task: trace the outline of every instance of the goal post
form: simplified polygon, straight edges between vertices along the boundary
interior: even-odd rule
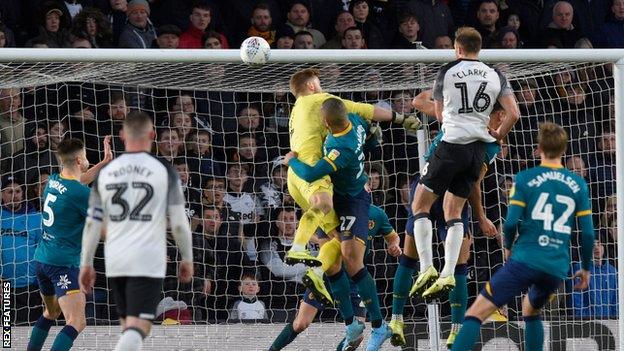
[[[23,100],[22,109],[36,111],[38,122],[51,123],[48,114],[61,118],[74,111],[69,105],[83,103],[65,93],[67,83],[92,85],[96,95],[105,91],[105,100],[96,97],[90,111],[108,109],[111,91],[119,91],[131,96],[127,104],[163,119],[171,119],[177,112],[169,109],[177,97],[187,93],[196,103],[193,114],[200,115],[193,123],[193,128],[210,130],[213,146],[223,142],[225,160],[215,159],[224,169],[219,176],[227,181],[226,171],[232,163],[232,154],[240,155],[242,133],[237,127],[240,110],[246,106],[260,106],[259,114],[275,129],[264,129],[258,133],[276,138],[274,151],[268,143],[256,145],[268,155],[287,153],[287,134],[276,113],[278,104],[287,112],[295,100],[276,96],[288,93],[288,77],[298,69],[311,66],[319,69],[324,90],[361,101],[400,107],[401,92],[408,91],[410,96],[423,89],[431,88],[439,66],[456,59],[451,50],[272,50],[268,64],[251,66],[241,63],[238,50],[26,49],[0,49],[0,89],[18,88],[35,97]],[[536,103],[555,107],[556,112],[535,109],[529,118],[537,121],[541,111],[567,123],[565,118],[592,110],[609,111],[609,103],[614,104],[615,116],[607,112],[599,120],[569,122],[583,146],[569,151],[568,155],[586,159],[596,151],[595,146],[588,151],[583,144],[596,144],[606,125],[615,126],[615,191],[607,195],[599,191],[597,200],[603,205],[613,193],[620,205],[624,202],[624,49],[566,49],[482,50],[480,60],[499,67],[513,84],[547,84],[534,89],[546,91],[535,96]],[[242,247],[227,246],[212,248],[212,254],[226,259],[246,257],[261,273],[259,298],[271,312],[266,320],[248,324],[236,324],[227,318],[236,290],[236,282],[211,275],[213,301],[204,305],[205,313],[219,315],[214,320],[192,320],[189,325],[157,326],[149,349],[221,349],[232,348],[267,349],[269,341],[278,335],[285,321],[292,320],[294,309],[284,301],[294,298],[287,289],[291,282],[277,281],[262,261],[261,241],[271,239],[262,225],[272,228],[267,208],[262,208],[263,224],[236,219],[255,235],[240,237]],[[619,350],[624,350],[624,256],[605,256],[618,267],[617,318],[577,316],[568,301],[550,310],[545,320],[547,348],[554,350],[568,339],[578,340],[606,336],[600,330],[610,333]],[[411,136],[384,125],[384,144],[379,151],[382,165],[390,182],[383,188],[384,208],[394,224],[399,226],[405,213],[401,201],[402,181],[417,172],[431,135],[428,128]],[[523,150],[521,162],[506,155],[492,169],[490,195],[500,201],[487,204],[500,222],[505,210],[505,180],[512,179],[514,171],[531,163],[536,125],[524,121],[521,115],[515,140]],[[424,302],[408,301],[410,314],[406,316],[406,332],[410,348],[421,349],[437,344],[441,347],[449,329],[448,308],[429,308],[430,313],[441,318],[428,328]],[[295,349],[334,349],[342,334],[342,325],[336,314],[323,314],[321,323],[303,334]],[[378,241],[373,247],[371,272],[375,272],[384,312],[389,320],[393,273],[397,263],[386,256],[382,245]],[[112,349],[119,327],[114,320],[104,318],[89,326],[76,342],[78,349]],[[501,250],[495,242],[486,241],[469,261],[472,266],[470,300],[500,262],[488,255],[488,250]],[[501,345],[512,345],[521,340],[522,323],[513,317],[511,322],[484,328],[483,343],[499,347],[498,338],[509,338]],[[584,69],[598,70],[602,77],[585,77],[584,94],[593,106],[567,104],[572,95],[558,96],[556,92],[572,88],[581,83],[552,78],[560,74],[580,75]],[[624,253],[624,211],[617,211],[616,249],[609,253]],[[30,329],[26,325],[13,328],[13,347],[25,349]],[[97,154],[102,151],[98,139],[102,137],[99,125],[94,135],[84,131],[87,150]],[[236,267],[230,264],[214,265],[212,275],[244,271],[243,267]],[[267,157],[251,165],[264,167],[269,179],[274,165]],[[0,161],[2,168],[15,161],[15,154],[6,154],[3,145]],[[205,178],[191,186],[201,197],[205,189]],[[604,321],[602,325],[587,332],[577,325]],[[572,295],[565,288],[560,298],[571,301]],[[270,116],[265,115],[264,103],[274,106]],[[179,285],[171,288],[175,296],[184,295]],[[592,124],[589,138],[585,133],[583,123]],[[227,296],[228,306],[214,302]],[[260,196],[260,181],[251,194]],[[109,299],[99,303],[108,308],[114,303]],[[366,94],[370,92],[380,93],[370,101]],[[204,208],[200,206],[200,213],[195,220],[201,222]],[[165,123],[159,129],[179,129]],[[301,284],[294,283],[296,294],[301,293]],[[191,150],[197,141],[184,144]],[[603,188],[601,177],[595,187]],[[595,172],[593,166],[587,165],[588,172]],[[28,310],[32,306],[12,306]],[[59,331],[54,327],[50,339]],[[215,345],[205,345],[207,338]],[[222,125],[209,125],[216,120]],[[203,99],[203,108],[196,104]]]

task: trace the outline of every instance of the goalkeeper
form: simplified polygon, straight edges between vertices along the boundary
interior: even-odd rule
[[[315,298],[310,290],[306,290],[301,301],[298,312],[293,322],[286,325],[270,347],[268,351],[276,351],[281,350],[292,342],[301,333],[307,329],[314,319],[317,313],[325,308],[325,305]],[[387,246],[387,251],[391,256],[396,257],[401,254],[400,243],[400,238],[390,224],[387,214],[380,208],[374,205],[369,206],[368,221],[368,239],[366,243],[365,259],[367,257],[372,245],[372,240],[378,236],[383,236]],[[350,290],[351,292],[351,307],[354,317],[363,322],[366,316],[366,310],[364,309],[354,283],[351,282]],[[331,239],[319,229],[316,234],[322,245]],[[343,350],[345,338],[338,345],[337,350]],[[363,339],[363,337],[357,339],[357,344],[352,345],[356,349],[358,345]],[[339,265],[335,265],[335,270],[340,271]],[[346,319],[345,323],[350,322]]]
[[[333,187],[328,175],[311,182],[306,181],[289,169],[287,179],[289,193],[304,212],[297,229],[293,245],[285,257],[286,264],[304,263],[309,266],[323,266],[323,271],[330,267],[340,255],[340,245],[324,245],[317,257],[312,256],[306,249],[306,245],[318,227],[333,237],[337,236],[335,229],[338,225],[338,219],[334,210],[332,201]],[[332,95],[323,92],[319,77],[319,71],[315,69],[303,69],[292,75],[290,79],[290,90],[297,99],[291,113],[289,123],[290,145],[291,151],[297,153],[299,160],[308,165],[312,165],[321,159],[323,142],[327,134],[327,130],[320,116],[320,109],[323,102],[329,98],[336,98]],[[343,100],[348,113],[356,113],[367,120],[388,121],[403,125],[407,130],[414,131],[421,127],[420,119],[412,115],[405,116],[370,104],[358,103],[347,100]],[[321,279],[317,284],[324,294],[328,294]],[[316,281],[317,277],[308,271],[307,275]]]

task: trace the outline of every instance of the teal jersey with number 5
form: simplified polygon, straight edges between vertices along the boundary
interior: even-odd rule
[[[512,259],[523,263],[533,268],[562,278],[566,277],[570,267],[570,241],[576,217],[591,216],[590,198],[587,184],[582,178],[567,169],[560,167],[548,167],[544,165],[528,169],[517,174],[514,186],[511,191],[509,205],[522,207],[521,222],[517,239],[512,248]]]
[[[35,253],[35,260],[46,264],[66,267],[79,266],[81,247],[82,233],[87,213],[90,189],[77,180],[64,178],[58,174],[51,174],[42,198],[44,202],[42,213],[42,224],[43,234]]]
[[[324,153],[324,158],[332,167],[334,172],[330,174],[335,193],[354,196],[363,191],[368,178],[364,171],[364,165],[365,157],[363,148],[366,141],[366,135],[369,127],[366,121],[356,114],[351,113],[348,116],[351,125],[344,131],[340,133],[328,135],[325,141],[323,149]]]

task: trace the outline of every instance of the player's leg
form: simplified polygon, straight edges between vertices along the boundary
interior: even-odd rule
[[[42,298],[44,305],[44,311],[33,327],[29,340],[27,351],[37,351],[41,350],[47,338],[50,329],[56,319],[60,316],[61,312],[55,293],[54,286],[47,275],[43,266],[38,262],[36,262],[36,274],[39,285]]]
[[[366,310],[362,301],[357,292],[357,287],[351,282],[351,302],[352,308],[354,312],[355,318],[362,325],[364,325],[366,320]],[[363,332],[359,338],[349,344],[346,344],[346,337],[341,340],[337,346],[336,351],[345,351],[356,350],[364,339]]]
[[[140,350],[142,346],[144,338],[150,333],[153,319],[155,318],[156,308],[161,298],[163,279],[158,278],[136,277],[123,277],[122,290],[119,286],[114,288],[115,297],[117,302],[117,295],[123,294],[122,298],[125,310],[125,321],[122,334],[114,350],[117,351],[129,351]]]
[[[548,303],[553,295],[561,284],[561,280],[557,277],[542,273],[540,279],[535,282],[523,300],[522,309],[523,320],[525,321],[525,351],[537,351],[543,349],[544,337],[544,331],[541,316],[541,308]]]
[[[447,348],[451,347],[464,319],[466,313],[468,296],[467,285],[467,263],[470,256],[470,249],[472,242],[472,237],[465,237],[462,243],[458,263],[455,268],[454,276],[456,284],[449,294],[449,302],[451,309],[451,331],[449,336],[447,339]]]
[[[341,255],[340,250],[340,244],[337,238],[336,231],[332,229],[329,236],[320,227],[316,232],[321,244],[320,250],[317,258],[323,262],[322,266],[312,268],[307,271],[302,279],[305,286],[312,291],[316,298],[324,304],[333,304],[333,299],[326,287],[323,278],[324,273],[331,277],[339,272],[341,268],[340,259]],[[334,297],[340,300],[343,296],[337,296],[334,292]]]
[[[66,325],[61,330],[55,339],[51,350],[56,351],[65,351],[70,350],[78,334],[83,331],[86,325],[85,311],[86,301],[85,295],[79,291],[74,291],[71,293],[69,292],[58,298],[58,303],[66,321]],[[76,272],[76,279],[78,276]]]
[[[323,309],[322,304],[320,304],[315,300],[310,300],[308,295],[310,291],[306,291],[304,298],[301,302],[295,319],[292,323],[288,323],[272,344],[268,351],[276,351],[281,350],[292,342],[301,333],[306,330],[313,321],[318,311]],[[321,306],[320,310],[317,304]]]
[[[392,333],[391,344],[394,346],[401,346],[406,343],[403,331],[404,326],[403,319],[404,308],[413,282],[413,273],[417,270],[418,258],[414,241],[413,232],[413,221],[408,221],[403,252],[399,259],[399,265],[395,273],[393,284],[392,318],[389,324]]]

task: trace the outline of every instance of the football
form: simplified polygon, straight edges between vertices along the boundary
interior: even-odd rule
[[[268,42],[263,38],[254,36],[248,38],[241,44],[240,51],[240,56],[243,62],[249,64],[253,64],[257,65],[266,63],[268,61],[270,54],[270,46]]]

